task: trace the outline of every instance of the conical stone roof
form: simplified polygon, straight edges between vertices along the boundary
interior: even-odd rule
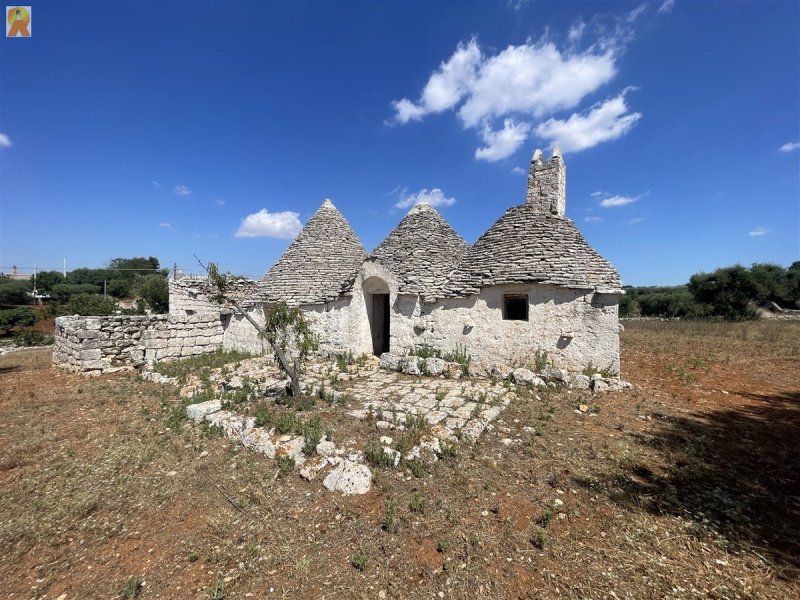
[[[326,200],[308,221],[292,243],[259,283],[258,289],[250,298],[248,304],[260,302],[285,302],[291,306],[325,303],[350,294],[357,270],[366,256],[363,246],[348,222],[330,200]]]
[[[555,215],[541,213],[533,203],[511,207],[471,248],[450,278],[445,291],[446,296],[464,296],[477,293],[485,286],[534,282],[572,288],[613,292],[621,289],[621,281],[618,272],[588,244],[572,221]]]
[[[398,225],[370,255],[368,259],[379,262],[399,280],[399,293],[422,295],[427,301],[441,296],[450,274],[467,252],[470,247],[439,214],[434,208],[427,204],[422,203],[413,207]]]

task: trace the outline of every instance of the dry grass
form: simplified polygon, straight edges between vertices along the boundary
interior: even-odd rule
[[[389,598],[518,598],[636,598],[774,598],[798,596],[800,497],[796,438],[800,425],[799,332],[792,323],[723,324],[629,323],[623,338],[623,375],[640,386],[636,391],[593,398],[586,393],[532,394],[510,406],[476,445],[460,447],[457,455],[430,468],[426,478],[391,469],[377,471],[374,491],[364,497],[345,498],[292,475],[276,479],[277,464],[186,424],[178,431],[166,431],[166,419],[178,396],[173,389],[121,376],[87,379],[53,370],[30,356],[0,356],[0,578],[4,583],[0,598],[117,598],[133,576],[144,579],[139,598],[208,598],[224,589],[225,598],[376,598],[381,591]],[[365,424],[345,419],[343,406],[323,407],[323,420],[341,442],[372,435]],[[595,416],[574,412],[584,402]]]

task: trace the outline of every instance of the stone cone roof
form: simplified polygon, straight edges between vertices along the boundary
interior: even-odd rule
[[[423,203],[414,206],[398,225],[369,256],[369,260],[377,261],[399,279],[399,293],[422,295],[428,301],[441,296],[450,274],[468,251],[469,246],[439,214],[432,206]]]
[[[260,302],[285,302],[291,306],[325,303],[350,294],[357,270],[366,256],[363,246],[348,222],[330,200],[326,200],[308,221],[292,243],[259,283],[258,290],[248,299],[248,305]]]
[[[573,222],[564,218],[539,212],[532,203],[511,207],[472,247],[451,276],[445,291],[445,296],[464,296],[477,293],[485,286],[533,282],[581,289],[616,292],[622,288],[619,275],[612,265],[598,254],[585,240]]]

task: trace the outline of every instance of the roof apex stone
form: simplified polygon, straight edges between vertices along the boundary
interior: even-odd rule
[[[350,295],[357,270],[367,255],[359,239],[348,222],[330,200],[326,200],[308,221],[292,243],[259,283],[257,291],[248,298],[247,304],[284,301],[291,306],[319,304],[334,300],[344,295]]]

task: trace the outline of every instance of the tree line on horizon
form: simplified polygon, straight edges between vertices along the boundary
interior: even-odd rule
[[[77,268],[65,274],[58,271],[43,271],[36,274],[35,284],[37,292],[47,306],[47,316],[74,314],[89,316],[109,315],[117,313],[144,314],[146,308],[155,313],[167,313],[169,308],[168,269],[161,268],[158,258],[150,257],[116,258],[111,260],[106,268]],[[3,276],[0,280],[0,329],[8,330],[15,325],[23,326],[31,319],[23,305],[32,303],[33,279],[23,280]],[[124,299],[137,299],[135,308],[121,310],[119,302]]]
[[[800,309],[800,261],[795,261],[787,268],[773,263],[755,263],[748,268],[738,264],[733,266],[720,268],[710,273],[697,273],[691,276],[687,284],[676,286],[625,286],[626,295],[621,296],[619,307],[619,317],[645,317],[698,319],[744,320],[758,318],[757,308],[773,302],[783,309]]]

